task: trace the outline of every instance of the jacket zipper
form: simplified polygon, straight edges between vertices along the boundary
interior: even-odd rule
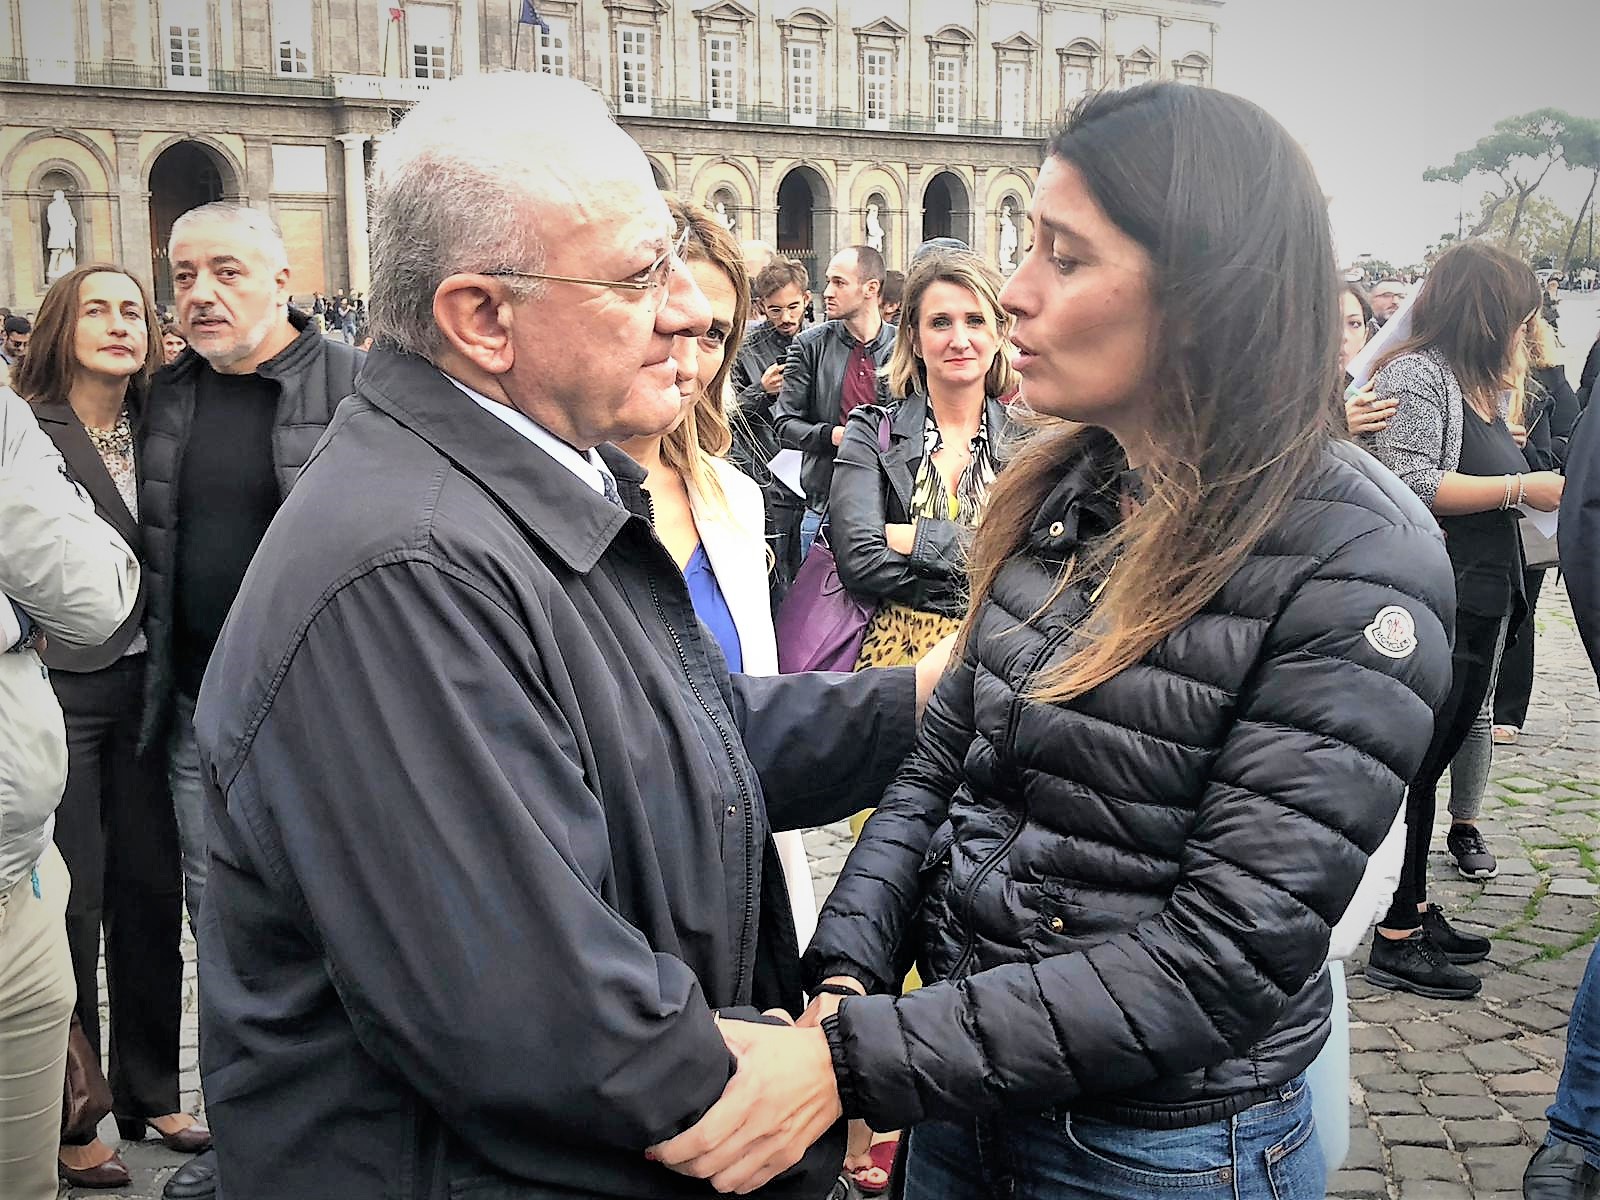
[[[1012,830],[979,866],[962,892],[960,900],[966,929],[961,952],[949,975],[950,979],[959,979],[975,952],[976,934],[973,911],[977,891],[983,881],[998,865],[1016,842],[1027,823],[1028,807],[1025,795],[1019,795],[1020,809],[1018,819]],[[1007,726],[1005,743],[1008,747],[1014,738],[1023,700],[1020,689],[1038,670],[1046,658],[1078,628],[1076,623],[1048,639],[1036,654],[1019,681],[1019,691],[1013,700]]]
[[[976,936],[973,911],[977,890],[985,878],[1000,862],[1019,838],[1029,818],[1026,797],[1019,794],[1020,810],[1016,825],[979,866],[962,892],[960,900],[966,929],[961,952],[949,975],[950,979],[958,979],[975,952]],[[1015,737],[1023,700],[1021,689],[1037,672],[1047,657],[1070,637],[1082,624],[1108,584],[1110,571],[1090,593],[1084,612],[1076,622],[1049,638],[1036,654],[1019,680],[1019,690],[1012,702],[1006,730],[1005,745],[1009,747]]]
[[[652,574],[648,579],[651,596],[659,618],[671,638],[686,679],[696,700],[717,731],[738,787],[744,824],[745,860],[745,879],[743,913],[736,977],[736,997],[743,997],[748,968],[748,956],[745,951],[754,917],[754,861],[752,801],[743,773],[739,766],[731,738],[720,719],[705,699],[696,682],[680,638],[666,616],[657,588],[655,579]]]

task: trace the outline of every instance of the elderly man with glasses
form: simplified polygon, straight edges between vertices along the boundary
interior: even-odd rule
[[[460,79],[429,93],[386,138],[375,169],[370,319],[377,348],[258,552],[207,673],[197,720],[212,822],[212,873],[200,935],[202,1070],[226,1200],[298,1196],[709,1197],[710,1186],[666,1171],[647,1150],[691,1126],[720,1097],[781,1089],[796,1055],[828,1053],[820,1032],[764,1022],[759,1010],[800,1005],[793,927],[769,832],[832,820],[876,797],[914,737],[915,712],[941,665],[847,676],[731,677],[715,642],[695,620],[684,578],[652,530],[643,470],[607,443],[672,426],[710,314],[644,156],[582,85],[549,75],[509,74]],[[837,1100],[771,1130],[768,1196],[818,1197],[829,1189],[843,1154]],[[548,114],[509,138],[488,113]]]

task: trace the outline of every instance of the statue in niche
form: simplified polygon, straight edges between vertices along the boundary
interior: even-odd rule
[[[1008,273],[1017,267],[1016,257],[1019,246],[1019,238],[1015,213],[1012,204],[1008,201],[1002,205],[999,238],[999,264],[1002,271]]]
[[[736,216],[729,211],[724,200],[720,197],[716,200],[714,208],[716,219],[732,234],[736,234]]]
[[[881,253],[884,245],[885,231],[880,219],[878,203],[869,203],[866,208],[865,219],[865,242],[871,248]]]
[[[46,247],[49,253],[46,275],[47,283],[52,283],[75,268],[77,251],[77,221],[62,189],[56,189],[46,211],[47,238]]]

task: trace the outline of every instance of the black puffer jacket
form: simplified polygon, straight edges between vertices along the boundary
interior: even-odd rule
[[[1333,445],[1282,519],[1205,609],[1111,681],[1072,702],[1046,705],[1023,698],[1042,665],[1062,659],[1088,607],[1091,580],[1050,600],[1059,565],[1119,519],[1114,490],[1122,460],[1107,435],[1095,433],[1042,506],[1025,550],[1004,567],[978,613],[963,660],[946,675],[926,713],[920,739],[850,857],[805,961],[810,978],[852,974],[878,994],[893,989],[914,954],[929,985],[906,995],[846,999],[828,1029],[846,1112],[884,1129],[996,1111],[1062,1108],[1147,1127],[1190,1127],[1240,1111],[1306,1068],[1325,1040],[1331,1000],[1322,970],[1331,931],[1389,826],[1432,734],[1433,711],[1449,687],[1454,598],[1451,569],[1434,520],[1409,489],[1354,445]]]
[[[145,704],[140,741],[141,750],[152,746],[163,734],[170,717],[175,687],[173,633],[176,592],[178,484],[193,418],[198,375],[205,362],[192,348],[156,375],[140,437],[140,525],[144,540],[148,604],[145,628],[149,644],[145,684]],[[279,384],[280,392],[272,435],[273,466],[281,497],[286,497],[342,400],[354,390],[354,382],[365,356],[364,352],[324,337],[304,314],[290,308],[290,320],[300,332],[295,341],[258,369],[258,374]]]

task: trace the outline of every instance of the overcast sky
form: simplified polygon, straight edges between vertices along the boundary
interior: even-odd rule
[[[1504,117],[1548,105],[1600,119],[1600,0],[1234,0],[1228,0],[1219,13],[1218,85],[1264,105],[1307,147],[1329,197],[1338,253],[1345,264],[1364,252],[1402,264],[1419,261],[1428,244],[1456,226],[1458,195],[1470,219],[1486,186],[1422,182],[1424,169],[1448,163]],[[1587,189],[1588,177],[1557,167],[1541,191],[1575,213]]]

